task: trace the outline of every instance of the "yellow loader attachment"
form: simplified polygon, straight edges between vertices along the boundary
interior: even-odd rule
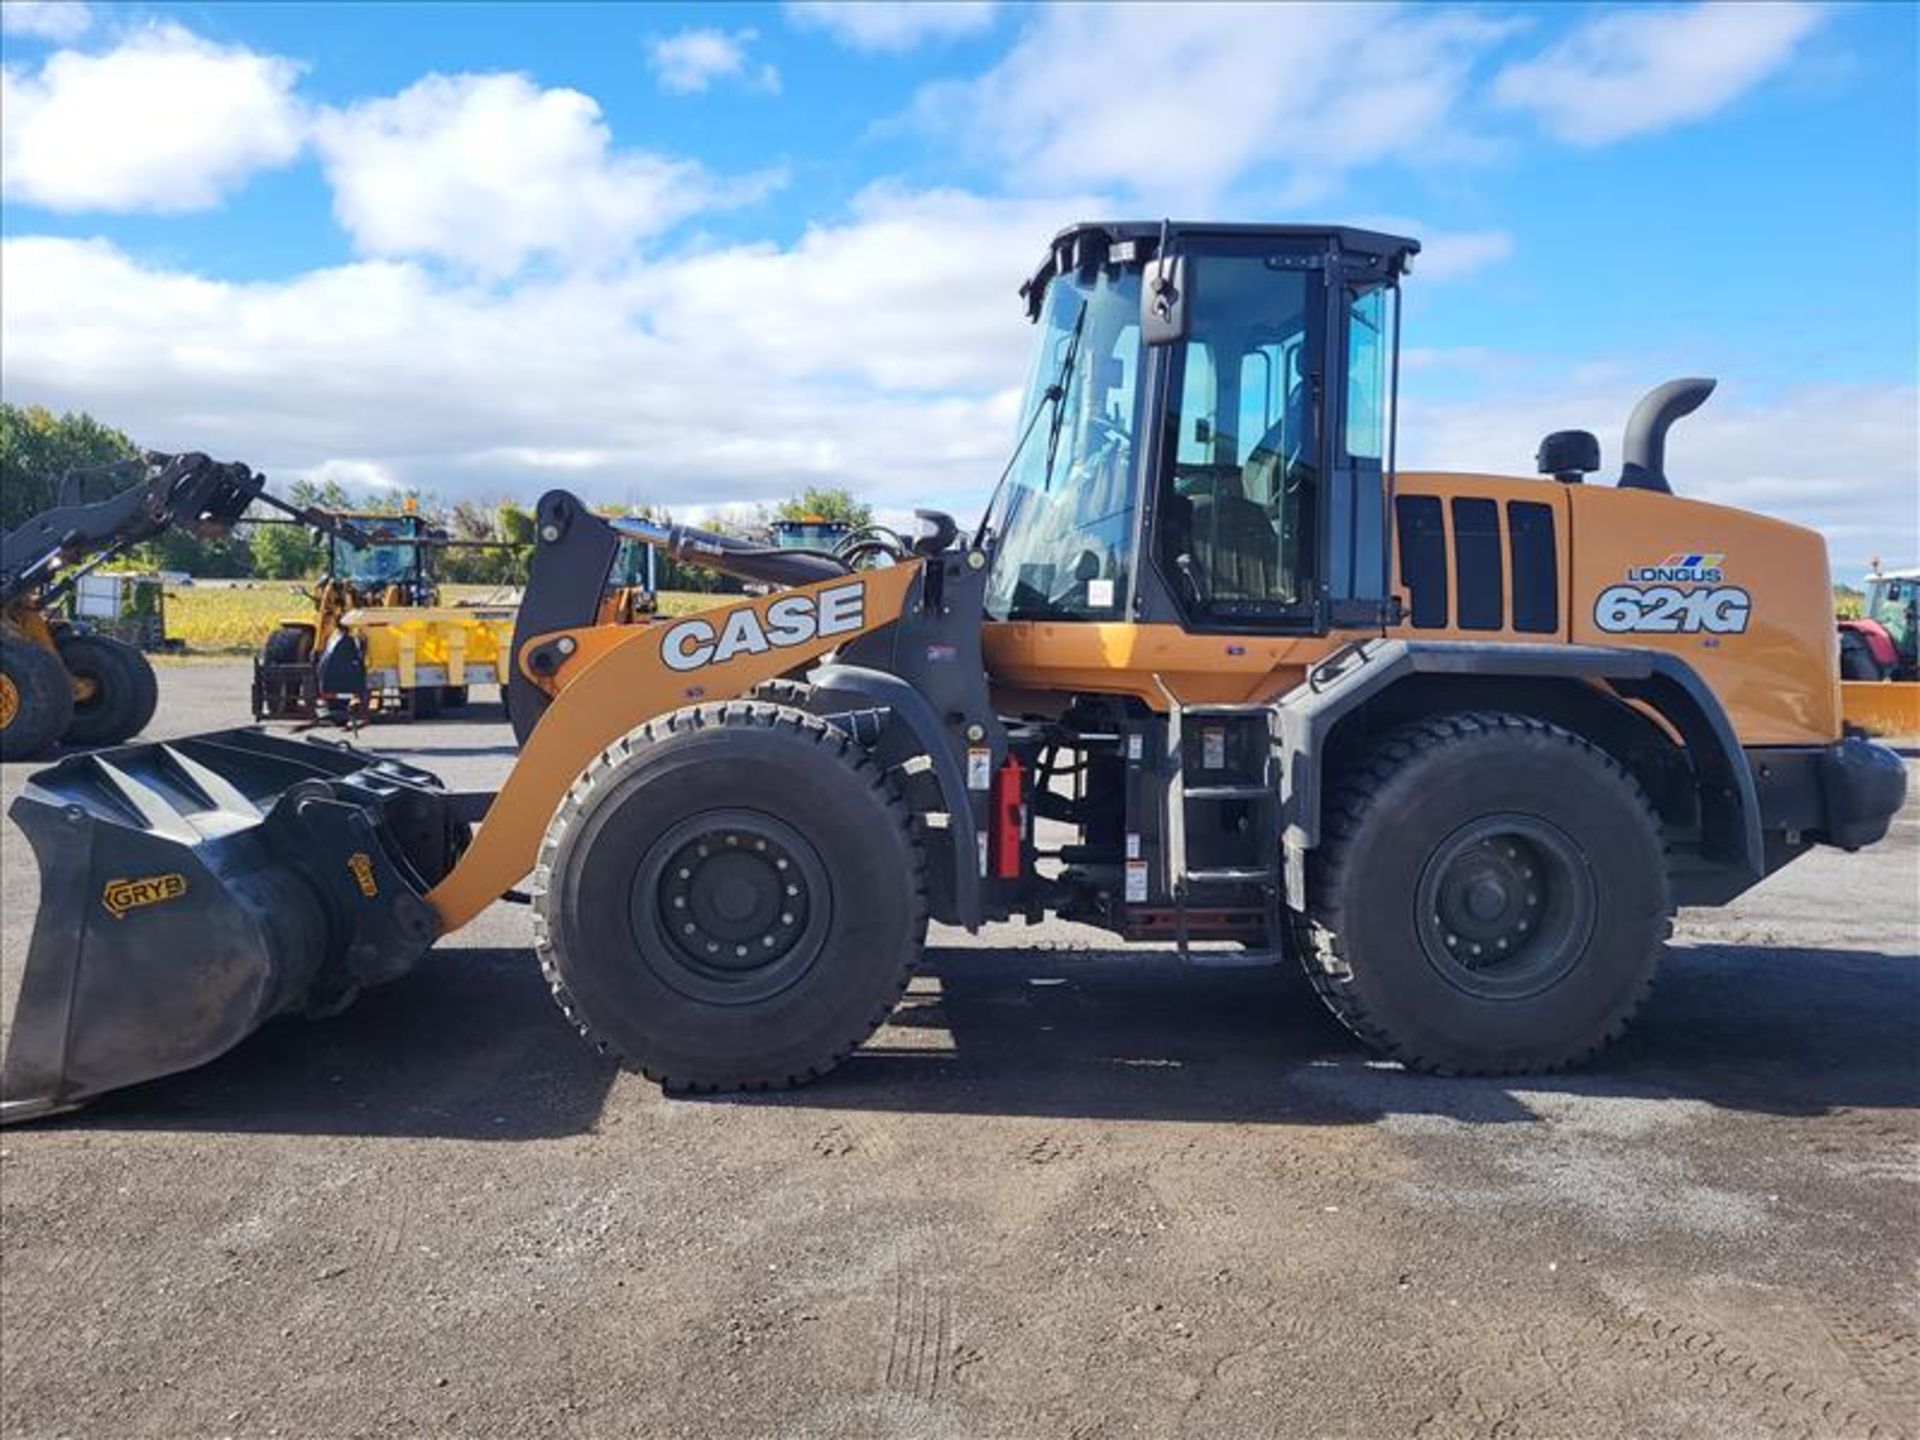
[[[369,693],[406,692],[422,688],[505,684],[516,614],[512,606],[436,606],[432,607],[367,607],[350,610],[341,617],[340,626],[361,641],[366,689]]]
[[[1875,735],[1906,736],[1920,734],[1920,681],[1841,681],[1843,719],[1848,724]]]
[[[246,729],[72,757],[34,775],[11,809],[40,865],[42,897],[0,1083],[0,1121],[11,1122],[68,1109],[97,1095],[209,1062],[277,1015],[334,1013],[364,987],[406,973],[439,936],[464,925],[533,870],[544,830],[574,781],[627,732],[668,710],[736,696],[896,619],[920,566],[910,563],[823,579],[672,622],[599,626],[597,584],[572,625],[514,637],[522,715],[536,715],[520,758],[498,796],[450,794],[427,772],[333,742],[289,740]],[[537,566],[522,619],[554,614],[555,576]]]

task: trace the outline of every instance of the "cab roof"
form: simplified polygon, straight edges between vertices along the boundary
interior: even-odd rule
[[[1378,267],[1380,275],[1390,278],[1408,272],[1410,258],[1422,248],[1416,239],[1347,226],[1140,220],[1075,223],[1056,233],[1047,256],[1019,289],[1031,319],[1038,315],[1047,284],[1057,276],[1100,265],[1132,265],[1154,258],[1164,234],[1170,241],[1213,237],[1266,239],[1297,245],[1303,242],[1325,246],[1364,264]]]

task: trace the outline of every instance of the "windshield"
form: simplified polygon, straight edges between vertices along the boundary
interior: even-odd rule
[[[1917,582],[1913,580],[1877,578],[1871,587],[1866,610],[1868,617],[1877,621],[1887,630],[1897,648],[1904,649],[1909,640],[1909,631],[1914,622],[1914,605]]]
[[[1134,495],[1132,468],[1140,386],[1139,273],[1102,271],[1090,277],[1062,276],[1049,286],[1036,356],[1014,433],[1019,450],[990,507],[984,529],[996,547],[985,605],[991,618],[1124,618],[1130,597]],[[1058,400],[1048,398],[1054,385],[1061,386]]]
[[[817,550],[831,553],[847,537],[852,527],[846,522],[818,519],[774,521],[770,528],[773,543],[776,548],[793,548]]]
[[[374,543],[362,546],[343,540],[336,541],[333,570],[336,577],[364,586],[395,584],[411,577],[418,547],[403,543],[381,543],[415,533],[411,524],[395,520],[357,520],[356,525],[374,539]]]

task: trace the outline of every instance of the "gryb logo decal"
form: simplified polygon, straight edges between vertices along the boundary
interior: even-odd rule
[[[1675,634],[1679,633],[1736,634],[1746,631],[1751,613],[1751,598],[1743,587],[1725,584],[1724,553],[1695,551],[1673,553],[1657,564],[1628,567],[1625,582],[1603,589],[1595,603],[1594,620],[1600,630],[1612,633]]]
[[[139,878],[110,880],[103,889],[102,900],[103,907],[117,920],[123,919],[129,910],[176,900],[186,893],[187,885],[184,874],[170,873]]]
[[[820,638],[856,633],[865,627],[865,585],[857,581],[829,587],[816,593],[785,595],[767,607],[765,622],[751,607],[728,614],[717,631],[713,622],[699,616],[670,626],[662,638],[662,659],[671,670],[685,672],[727,661],[743,654],[762,654],[772,649],[802,646]]]

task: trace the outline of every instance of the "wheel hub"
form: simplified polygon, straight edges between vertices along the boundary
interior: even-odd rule
[[[776,818],[750,811],[723,811],[688,818],[654,842],[637,874],[630,907],[643,954],[666,981],[693,997],[723,1003],[744,1003],[777,992],[807,970],[817,956],[824,933],[829,894],[822,865],[805,838]],[[647,944],[651,935],[665,944]]]
[[[1489,998],[1519,998],[1551,986],[1578,963],[1596,915],[1594,881],[1574,841],[1556,826],[1532,816],[1498,814],[1464,825],[1438,847],[1423,870],[1417,896],[1421,944],[1430,962],[1454,985]]]

